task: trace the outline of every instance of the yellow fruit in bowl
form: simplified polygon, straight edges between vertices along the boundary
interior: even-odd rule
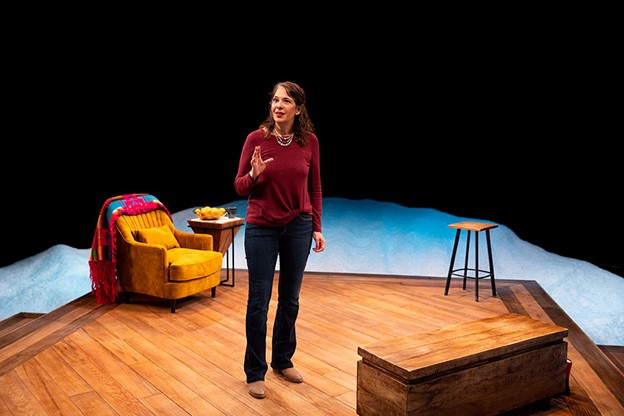
[[[200,219],[207,220],[212,220],[217,219],[223,216],[225,212],[225,208],[219,208],[206,206],[202,208],[198,208],[193,211]]]

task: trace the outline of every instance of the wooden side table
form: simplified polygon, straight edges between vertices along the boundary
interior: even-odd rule
[[[224,217],[214,220],[204,220],[197,218],[187,220],[194,233],[201,234],[209,234],[213,236],[213,246],[215,250],[220,252],[226,257],[226,279],[219,284],[226,286],[234,287],[235,283],[235,264],[234,239],[239,230],[244,223],[244,218],[231,218]],[[231,260],[232,268],[232,283],[228,285],[230,278],[229,274],[230,266],[230,259],[229,252],[232,252]]]

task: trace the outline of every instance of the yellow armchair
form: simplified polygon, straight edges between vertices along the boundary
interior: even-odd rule
[[[176,229],[168,214],[162,210],[158,209],[136,215],[121,215],[115,223],[117,252],[116,256],[117,278],[122,291],[132,293],[147,295],[169,300],[172,314],[175,312],[177,300],[211,289],[211,297],[216,297],[216,288],[220,283],[223,254],[213,250],[213,237],[208,234],[195,234]]]

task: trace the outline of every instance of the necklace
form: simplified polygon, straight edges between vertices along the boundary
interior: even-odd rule
[[[276,137],[277,143],[282,146],[289,146],[293,140],[294,134],[295,133],[291,133],[290,135],[283,136],[278,133],[275,130],[274,133]]]

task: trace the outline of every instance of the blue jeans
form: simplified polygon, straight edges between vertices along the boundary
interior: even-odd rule
[[[299,309],[299,296],[305,269],[312,244],[313,223],[311,214],[299,214],[287,225],[279,227],[265,227],[247,223],[245,229],[245,239],[244,244],[249,278],[248,299],[246,315],[246,347],[244,367],[248,383],[263,380],[268,369],[266,354],[267,321],[269,304],[271,297],[277,260],[279,255],[280,267],[278,281],[278,301],[272,336],[272,354],[271,367],[278,370],[293,367],[291,359],[296,349],[296,336],[295,325]]]

